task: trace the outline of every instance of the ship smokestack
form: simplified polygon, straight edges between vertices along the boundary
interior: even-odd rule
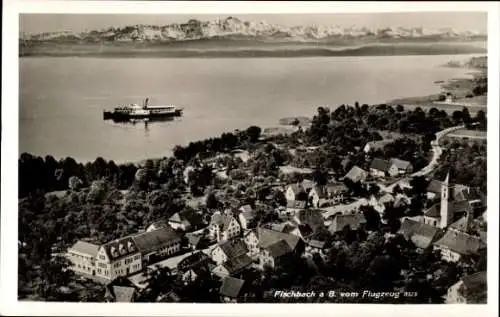
[[[147,108],[149,99],[150,98],[146,98],[144,104],[144,108]]]

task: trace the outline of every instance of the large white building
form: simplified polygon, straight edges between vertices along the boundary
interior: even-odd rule
[[[95,276],[96,274],[96,259],[99,247],[98,245],[97,245],[82,241],[77,241],[73,246],[68,249],[67,254],[68,259],[72,264],[70,268],[77,273],[83,273]]]
[[[97,276],[107,279],[112,280],[120,276],[126,276],[142,270],[142,259],[141,254],[132,237],[126,237],[111,241],[101,246],[100,246],[97,254],[96,271]]]

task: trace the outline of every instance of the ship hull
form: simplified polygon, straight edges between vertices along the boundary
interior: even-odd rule
[[[172,112],[154,113],[143,114],[141,113],[124,113],[113,111],[103,111],[103,117],[105,121],[110,119],[115,120],[121,120],[126,121],[132,119],[142,119],[169,118],[182,116],[182,109],[178,109]]]

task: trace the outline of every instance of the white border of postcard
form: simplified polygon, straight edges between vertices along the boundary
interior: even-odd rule
[[[3,2],[2,55],[2,151],[1,211],[0,314],[13,315],[57,315],[164,316],[219,316],[236,315],[243,316],[268,315],[299,316],[328,315],[351,316],[365,315],[374,316],[424,316],[428,314],[441,316],[497,316],[498,295],[498,195],[498,141],[499,133],[498,88],[490,88],[488,95],[488,116],[490,124],[488,130],[488,209],[493,211],[487,215],[489,219],[488,242],[488,305],[410,305],[328,304],[315,305],[309,304],[283,304],[279,305],[259,304],[232,305],[216,304],[155,304],[59,303],[17,302],[17,211],[18,109],[18,59],[19,13],[132,13],[198,14],[305,13],[335,13],[436,11],[475,11],[488,12],[488,73],[490,87],[498,87],[499,63],[498,33],[499,29],[499,2],[493,2],[298,2],[180,2],[140,1],[40,1],[8,0]]]

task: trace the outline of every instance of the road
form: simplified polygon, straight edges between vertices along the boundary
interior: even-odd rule
[[[160,262],[154,264],[148,265],[148,268],[155,270],[159,266],[160,268],[167,267],[174,272],[176,269],[178,264],[184,259],[189,256],[193,254],[193,252],[188,252],[183,254],[173,257],[168,258]],[[147,286],[145,282],[146,278],[145,271],[142,271],[138,273],[128,277],[137,287],[143,288]],[[201,251],[210,256],[210,252],[215,245],[214,244],[202,250],[196,250],[196,252]]]
[[[382,190],[387,192],[391,192],[397,184],[401,187],[408,187],[410,179],[417,176],[426,176],[436,169],[438,165],[438,161],[443,152],[443,150],[439,143],[439,142],[443,137],[452,132],[466,127],[463,125],[448,128],[440,131],[436,133],[436,139],[431,142],[431,150],[433,155],[428,165],[418,171],[411,174],[406,177],[401,179],[390,185],[384,187]]]

